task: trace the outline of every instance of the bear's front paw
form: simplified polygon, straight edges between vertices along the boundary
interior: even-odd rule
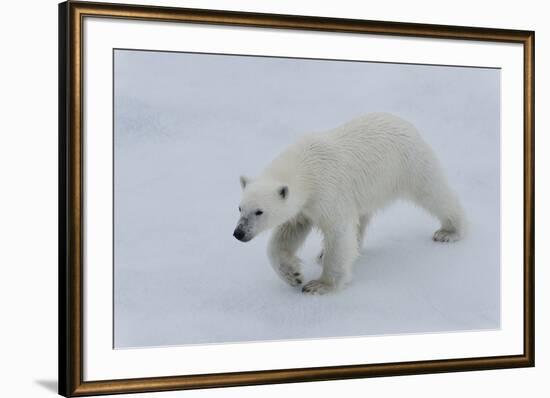
[[[302,288],[302,292],[306,294],[315,295],[320,295],[325,294],[333,290],[333,287],[325,282],[324,282],[320,280],[313,280],[309,282]]]
[[[298,286],[302,284],[304,279],[302,274],[296,266],[283,263],[277,268],[277,272],[280,277],[289,284],[294,287]]]

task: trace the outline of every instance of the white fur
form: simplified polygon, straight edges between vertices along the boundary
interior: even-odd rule
[[[244,193],[240,204],[241,216],[238,227],[244,235],[243,241],[249,240],[266,229],[275,228],[268,251],[270,261],[277,274],[294,287],[303,283],[300,261],[295,253],[304,241],[312,226],[319,228],[324,237],[324,247],[319,257],[322,267],[321,277],[304,285],[302,291],[312,294],[322,294],[341,287],[350,280],[352,265],[357,256],[368,221],[376,211],[397,199],[409,199],[441,220],[441,228],[434,233],[433,240],[447,242],[459,240],[465,233],[465,220],[462,208],[455,193],[450,189],[438,161],[433,152],[410,123],[387,113],[373,113],[354,120],[327,132],[305,136],[282,153],[256,179],[240,178]]]

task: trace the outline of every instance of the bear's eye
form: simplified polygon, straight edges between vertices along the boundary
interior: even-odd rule
[[[256,216],[259,216],[263,214],[263,211],[261,210],[257,210],[255,213]]]
[[[241,207],[239,205],[238,210],[240,213],[241,211]]]

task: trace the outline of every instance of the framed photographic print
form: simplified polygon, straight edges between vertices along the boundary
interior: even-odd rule
[[[96,3],[68,1],[59,5],[60,236],[59,243],[59,393],[70,396],[201,388],[534,366],[534,32],[526,31]]]

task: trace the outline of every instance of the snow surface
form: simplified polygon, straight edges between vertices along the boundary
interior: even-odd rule
[[[491,329],[500,327],[500,71],[496,69],[409,65],[116,50],[115,55],[115,348],[267,340]],[[471,225],[468,239],[454,244],[433,243],[431,237],[438,224],[429,215],[407,203],[396,203],[379,214],[368,228],[363,251],[356,264],[353,282],[344,292],[314,298],[284,284],[271,269],[266,254],[267,233],[244,245],[231,236],[238,217],[237,207],[240,197],[239,174],[256,175],[273,157],[303,133],[326,130],[372,110],[392,112],[412,122],[438,154],[451,183],[461,197]],[[313,261],[320,248],[320,237],[312,234],[301,251],[307,280],[315,278],[321,270]]]

